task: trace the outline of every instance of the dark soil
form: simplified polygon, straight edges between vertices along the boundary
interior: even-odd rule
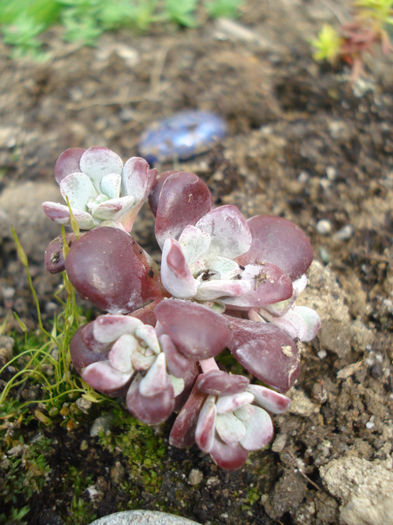
[[[138,138],[147,125],[179,110],[193,108],[216,111],[228,121],[229,136],[211,151],[181,164],[182,169],[195,172],[207,182],[217,203],[234,203],[248,216],[260,213],[278,214],[294,221],[309,234],[316,255],[310,271],[310,284],[304,302],[318,310],[324,322],[320,335],[310,344],[304,345],[302,375],[288,395],[294,399],[289,413],[275,418],[276,437],[270,449],[252,455],[246,466],[234,473],[223,472],[195,448],[185,452],[168,447],[168,424],[160,434],[165,448],[160,484],[154,492],[139,482],[132,497],[113,472],[129,469],[123,450],[103,449],[89,433],[93,420],[102,414],[95,408],[79,422],[78,429],[43,430],[52,443],[49,481],[29,503],[28,523],[64,523],[75,492],[63,479],[71,464],[86,473],[97,491],[96,497],[82,495],[97,517],[136,506],[170,511],[206,524],[393,524],[392,436],[393,278],[392,268],[393,190],[392,140],[393,74],[392,62],[376,53],[366,64],[365,75],[353,85],[347,69],[320,66],[312,60],[309,41],[325,21],[338,25],[332,7],[345,17],[347,2],[339,4],[310,0],[254,1],[248,2],[241,18],[234,23],[208,22],[200,28],[182,31],[165,28],[140,36],[126,32],[103,36],[96,48],[81,48],[63,43],[56,29],[44,38],[52,57],[49,62],[12,61],[5,46],[0,47],[0,245],[2,302],[0,306],[0,322],[11,308],[32,328],[36,324],[34,307],[8,230],[14,224],[29,256],[32,272],[46,319],[57,309],[52,297],[59,280],[44,273],[42,251],[59,230],[40,213],[39,202],[58,199],[52,171],[58,153],[71,146],[107,145],[125,159],[137,153]],[[148,211],[135,232],[143,245],[156,251]],[[81,453],[81,442],[86,440],[88,450]],[[25,442],[38,430],[33,427]]]

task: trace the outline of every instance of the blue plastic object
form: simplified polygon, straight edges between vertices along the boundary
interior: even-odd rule
[[[215,114],[204,111],[191,110],[178,113],[153,125],[144,132],[139,143],[139,153],[143,157],[151,164],[175,159],[184,160],[206,151],[213,145],[226,135],[226,123],[222,118]]]

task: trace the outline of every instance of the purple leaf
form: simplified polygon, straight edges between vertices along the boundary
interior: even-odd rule
[[[244,465],[248,457],[248,453],[239,443],[233,444],[229,444],[225,443],[216,436],[212,449],[210,450],[210,454],[215,463],[220,467],[226,470],[234,470],[239,468]]]
[[[265,387],[261,385],[250,384],[246,390],[254,395],[254,403],[258,405],[272,413],[277,414],[285,412],[288,408],[290,404],[290,399],[284,395]]]
[[[63,178],[71,173],[78,172],[80,171],[80,159],[82,155],[86,150],[82,148],[69,148],[60,154],[55,164],[54,173],[56,181],[60,183]]]
[[[161,268],[161,277],[163,285],[169,293],[180,298],[191,298],[196,294],[197,288],[197,282],[192,275],[186,261],[180,245],[176,240],[168,238],[165,242],[163,248]]]
[[[44,259],[45,267],[49,272],[55,274],[65,270],[65,260],[63,254],[63,236],[58,236],[49,243],[45,251]],[[65,237],[68,245],[71,246],[75,239],[74,233],[66,233]]]
[[[216,355],[226,347],[231,337],[231,335],[226,318],[206,307],[199,304],[177,299],[169,299],[160,302],[155,309],[156,317],[165,333],[168,334],[179,350],[187,357],[193,360],[206,359]]]
[[[222,301],[227,305],[236,308],[247,310],[253,307],[257,308],[290,298],[292,295],[292,284],[291,280],[278,266],[268,263],[260,265],[247,265],[242,274],[240,282],[252,278],[253,284],[249,291],[238,297],[228,297]]]
[[[230,325],[233,335],[228,347],[232,353],[244,368],[267,385],[277,388],[281,392],[285,392],[293,385],[300,372],[300,360],[297,347],[291,337],[283,330],[269,323],[230,318]]]
[[[127,313],[141,306],[145,303],[162,297],[162,290],[159,279],[154,273],[147,256],[140,246],[134,241],[130,235],[117,228],[101,227],[87,233],[72,245],[66,260],[65,267],[70,280],[82,297],[87,298],[101,309],[114,313]]]
[[[203,452],[210,452],[214,442],[217,408],[215,403],[215,399],[213,396],[209,396],[204,403],[199,416],[195,432],[195,439],[196,443]]]
[[[173,411],[174,407],[174,391],[172,385],[168,383],[167,387],[158,394],[151,396],[145,396],[141,394],[139,387],[140,387],[141,377],[137,377],[132,382],[126,396],[126,402],[128,410],[139,420],[144,423],[151,425],[159,424],[165,421]]]
[[[206,397],[206,395],[200,392],[194,385],[194,387],[186,402],[180,411],[172,427],[169,438],[169,443],[173,446],[180,448],[185,448],[194,444],[195,440],[195,430],[201,409]]]
[[[245,265],[251,263],[261,264],[262,263],[272,263],[279,267],[284,272],[293,280],[304,274],[311,263],[313,257],[313,253],[311,245],[305,233],[294,223],[284,218],[267,215],[259,215],[248,219],[247,223],[250,229],[252,236],[252,243],[249,251],[237,259],[240,264]]]
[[[167,362],[167,366],[168,372],[176,377],[183,378],[187,378],[191,374],[195,377],[197,370],[195,362],[188,359],[180,352],[177,349],[175,345],[167,334],[162,334],[159,338],[160,345],[166,356]]]
[[[241,375],[233,375],[221,370],[211,370],[199,376],[196,383],[198,389],[202,392],[212,395],[218,395],[233,394],[244,391],[249,386],[249,380],[245,377]]]
[[[184,172],[175,172],[166,177],[162,185],[158,200],[156,215],[155,231],[158,244],[162,247],[166,238],[172,238],[177,239],[187,225],[193,225],[212,208],[213,202],[210,192],[206,184],[198,177],[192,173]],[[157,201],[155,197],[153,200]]]
[[[107,345],[99,345],[95,340],[92,332],[93,326],[93,322],[91,322],[79,328],[72,338],[70,345],[70,353],[73,364],[78,373],[81,373],[82,369],[95,362],[105,360],[108,348]]]
[[[82,370],[81,375],[82,379],[91,386],[91,387],[100,392],[107,395],[117,395],[130,381],[132,374],[120,372],[113,368],[108,360],[103,360],[92,363]]]

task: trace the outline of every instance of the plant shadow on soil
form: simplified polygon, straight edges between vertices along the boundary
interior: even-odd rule
[[[228,121],[229,136],[211,151],[181,164],[181,169],[194,172],[207,182],[217,204],[235,204],[248,216],[263,213],[282,215],[295,222],[308,233],[316,253],[305,303],[317,308],[324,322],[319,338],[303,347],[302,376],[289,394],[293,400],[289,413],[275,418],[276,439],[268,450],[252,454],[245,467],[233,473],[223,472],[196,449],[178,450],[168,446],[169,422],[157,430],[140,425],[112,401],[94,405],[83,413],[76,408],[69,426],[70,415],[54,417],[51,426],[37,421],[32,411],[28,422],[1,431],[7,433],[0,468],[5,484],[0,485],[9,523],[89,523],[92,519],[120,510],[139,508],[169,511],[206,524],[337,524],[343,516],[343,506],[355,496],[350,490],[343,496],[329,481],[326,471],[338,461],[363,461],[384,471],[392,452],[392,274],[393,181],[391,120],[393,83],[391,61],[377,55],[366,66],[367,76],[355,86],[349,83],[349,71],[320,66],[312,61],[308,38],[314,37],[323,22],[337,22],[328,7],[318,0],[266,2],[249,1],[237,23],[249,27],[248,37],[218,20],[188,31],[152,30],[151,34],[138,36],[125,32],[102,36],[96,48],[80,48],[62,42],[55,28],[44,39],[53,56],[50,62],[10,61],[7,48],[0,44],[1,135],[4,146],[0,150],[0,255],[2,265],[0,319],[12,308],[31,330],[36,324],[35,310],[8,230],[11,224],[25,240],[33,277],[46,322],[58,311],[52,295],[59,281],[43,270],[42,253],[56,230],[30,208],[57,191],[51,177],[57,154],[71,146],[107,145],[125,158],[137,154],[138,137],[149,123],[183,109],[194,108],[216,111]],[[141,244],[157,254],[149,212],[144,210],[134,232]],[[110,429],[93,438],[89,432],[98,417],[104,417]]]

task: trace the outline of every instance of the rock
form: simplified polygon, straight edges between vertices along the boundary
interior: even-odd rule
[[[190,472],[188,479],[189,484],[193,486],[200,484],[203,478],[203,473],[198,469],[192,469]]]
[[[58,188],[53,184],[29,181],[27,182],[7,187],[0,195],[0,245],[7,239],[11,239],[11,227],[14,228],[25,251],[29,259],[39,264],[43,264],[44,251],[49,241],[58,235],[60,231],[59,225],[55,224],[46,217],[41,208],[41,202],[48,200],[53,200],[58,202],[62,202]]]
[[[314,414],[319,412],[319,407],[310,400],[301,389],[292,389],[290,393],[291,401],[289,412],[298,415],[305,417],[309,417]]]
[[[120,512],[106,516],[94,521],[89,525],[199,525],[197,522],[181,517],[157,511],[139,510],[130,511]]]
[[[353,457],[345,457],[343,458],[335,459],[319,469],[323,483],[331,494],[339,499],[341,503],[340,512],[340,523],[347,525],[393,525],[393,480],[392,461],[374,461]]]

